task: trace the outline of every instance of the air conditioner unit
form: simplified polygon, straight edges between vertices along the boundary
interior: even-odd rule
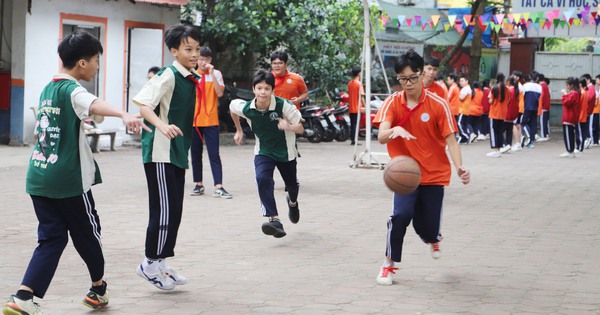
[[[415,4],[413,0],[398,0],[398,5],[405,6],[414,6]]]

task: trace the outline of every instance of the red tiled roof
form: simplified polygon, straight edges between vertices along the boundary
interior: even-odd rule
[[[187,4],[190,1],[186,0],[133,0],[137,3],[149,3],[153,4],[166,5],[179,6]]]

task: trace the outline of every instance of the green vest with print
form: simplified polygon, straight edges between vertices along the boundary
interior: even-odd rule
[[[283,112],[282,112],[285,100],[275,96],[276,105],[274,110],[267,110],[263,112],[250,107],[251,101],[247,102],[242,111],[243,115],[250,120],[251,128],[255,135],[259,140],[259,155],[265,155],[270,157],[279,162],[289,162],[288,150],[285,132],[278,129],[278,118],[283,118]]]

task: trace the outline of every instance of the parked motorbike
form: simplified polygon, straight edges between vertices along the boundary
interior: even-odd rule
[[[335,121],[338,127],[339,127],[336,135],[335,140],[339,142],[344,142],[350,138],[350,121],[348,113],[348,106],[347,104],[340,106],[333,109],[333,114],[335,117]]]
[[[327,124],[323,118],[321,114],[321,108],[317,106],[309,106],[300,107],[301,116],[303,120],[304,133],[300,136],[307,138],[308,141],[312,143],[317,143],[323,140],[325,133],[325,128],[327,128]]]

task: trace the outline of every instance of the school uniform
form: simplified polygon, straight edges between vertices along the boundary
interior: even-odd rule
[[[415,191],[407,195],[394,194],[393,212],[388,221],[386,257],[396,262],[401,261],[403,245],[403,239],[407,228],[411,221],[416,232],[425,243],[438,243],[441,239],[440,225],[443,205],[444,187],[449,184],[451,175],[451,167],[446,152],[446,137],[457,132],[449,105],[446,101],[435,94],[423,90],[417,105],[413,109],[408,108],[404,91],[394,93],[385,100],[374,121],[380,123],[385,121],[390,122],[391,127],[400,126],[416,137],[416,140],[406,140],[400,137],[393,139],[387,143],[388,152],[391,158],[401,155],[411,156],[417,161],[421,169],[421,183]]]
[[[151,124],[146,122],[152,132],[142,131],[142,155],[148,188],[149,200],[149,221],[146,235],[145,252],[147,258],[154,259],[160,259],[174,256],[174,249],[181,220],[184,193],[185,171],[188,167],[188,152],[190,148],[193,128],[192,123],[195,107],[198,75],[189,71],[175,60],[172,65],[164,68],[145,84],[141,91],[133,98],[133,102],[139,106],[149,106],[164,123],[177,125],[184,135],[169,139]]]
[[[575,126],[579,123],[579,119],[581,108],[581,104],[580,93],[574,90],[562,96],[563,111],[562,120],[564,141],[567,152],[573,153],[575,149]]]
[[[508,87],[499,84],[493,89],[497,89],[497,97],[494,97],[490,106],[490,110],[489,114],[490,120],[489,124],[490,126],[490,147],[493,149],[497,149],[502,147],[505,143],[503,131],[506,128],[504,123],[507,117],[508,105],[511,99],[511,93]],[[501,100],[502,93],[504,93],[504,100]],[[501,90],[503,87],[504,91]]]
[[[293,104],[283,98],[272,96],[268,109],[262,111],[256,108],[256,99],[246,102],[231,102],[230,111],[237,115],[246,119],[255,135],[256,139],[254,150],[255,157],[254,161],[257,185],[261,206],[261,212],[264,217],[270,217],[278,215],[274,194],[274,187],[273,174],[276,167],[280,172],[291,201],[296,202],[299,190],[299,184],[297,178],[297,163],[296,159],[299,155],[296,144],[296,135],[293,131],[287,130],[282,131],[277,127],[279,118],[286,120],[292,125],[297,125],[301,120],[301,114]]]
[[[539,121],[540,129],[540,134],[542,138],[549,138],[550,124],[549,125],[550,119],[550,109],[551,103],[550,90],[546,82],[539,82],[542,89],[540,100],[541,104],[541,113]]]
[[[458,118],[457,123],[459,130],[460,140],[459,138],[460,143],[470,143],[470,135],[472,131],[469,124],[469,116],[472,96],[472,92],[471,87],[467,85],[460,90],[459,98],[461,103],[460,102],[459,114]]]
[[[92,282],[102,280],[104,273],[104,260],[102,249],[99,219],[91,191],[91,186],[102,182],[98,167],[94,159],[84,131],[84,120],[90,118],[89,108],[97,98],[80,85],[76,79],[66,74],[57,74],[41,93],[35,132],[37,139],[29,163],[26,179],[26,191],[31,197],[38,220],[38,245],[33,254],[21,285],[31,287],[35,296],[43,298],[55,273],[62,253],[68,242],[70,233],[74,245],[87,267]],[[103,117],[96,117],[98,122],[102,122]]]
[[[535,141],[535,136],[537,132],[537,116],[539,104],[539,100],[541,95],[542,89],[540,85],[536,83],[532,82],[526,82],[522,87],[523,96],[524,102],[524,111],[521,123],[522,125],[522,131],[526,136],[529,140],[529,144],[533,144]]]

